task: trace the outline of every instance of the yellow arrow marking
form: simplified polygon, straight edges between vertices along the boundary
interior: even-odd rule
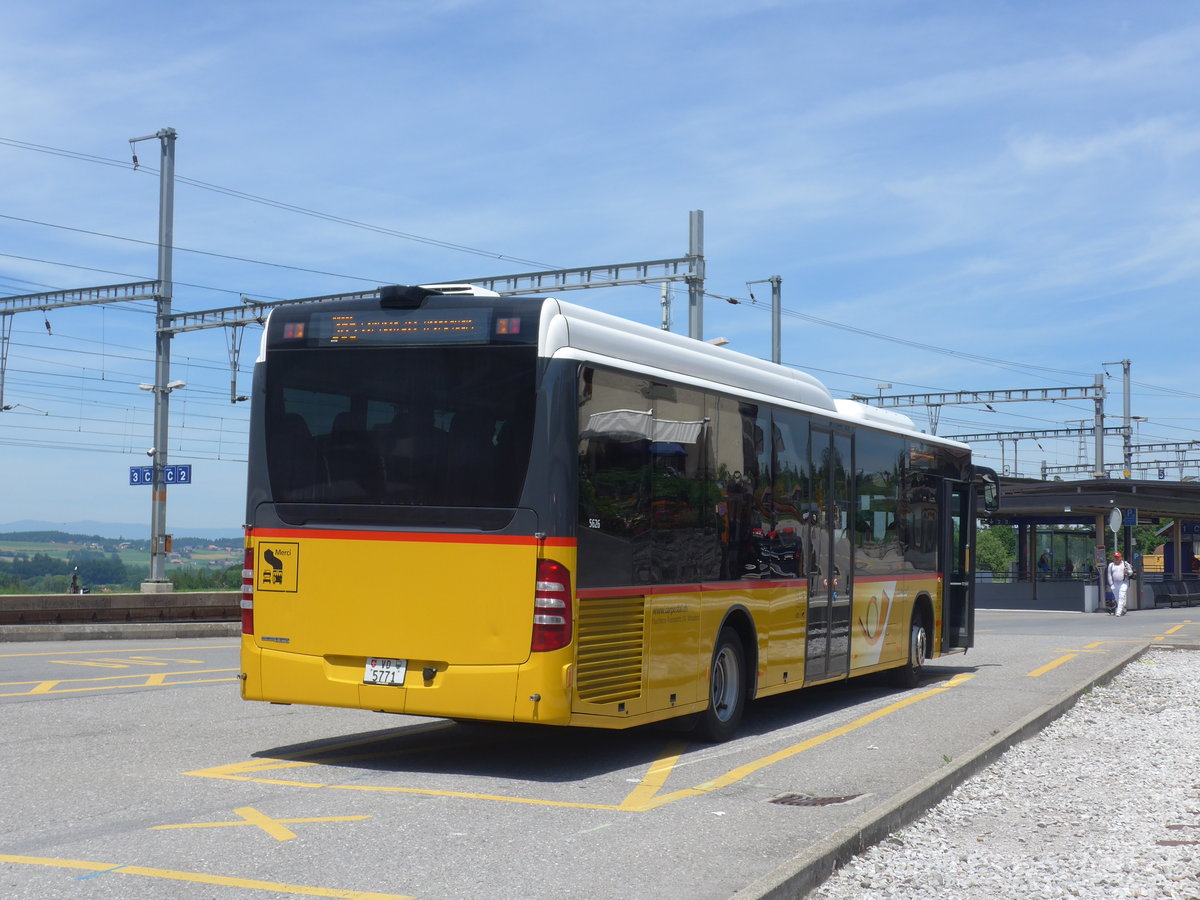
[[[340,785],[260,777],[263,772],[308,767],[341,760],[370,758],[380,754],[363,754],[336,759],[321,757],[315,762],[299,759],[259,759],[187,772],[186,775],[286,786],[433,796],[483,800],[550,807],[632,812],[645,812],[684,798],[706,794],[735,783],[762,769],[868,725],[917,702],[939,695],[976,676],[972,673],[960,673],[938,686],[906,698],[835,729],[741,766],[696,787],[659,795],[678,762],[685,746],[682,742],[672,743],[651,765],[636,787],[619,804],[555,801],[534,798],[375,785]],[[380,736],[343,744],[335,749],[379,741]],[[326,747],[308,751],[295,756],[318,756],[334,748]],[[437,730],[449,726],[448,722],[426,727]],[[429,748],[415,748],[419,752]]]
[[[127,667],[130,665],[142,665],[165,666],[169,664],[166,662],[154,661],[150,661],[142,657],[129,657],[120,659],[102,658],[94,658],[99,662],[103,662],[118,663]],[[185,662],[180,659],[179,663]]]
[[[127,668],[130,666],[123,662],[105,662],[77,660],[51,660],[49,661],[56,664],[69,665],[90,667],[113,668]]]
[[[137,660],[149,664],[204,664],[207,660],[197,659],[173,658],[163,658],[144,656],[134,656],[129,659]]]
[[[133,674],[85,679],[31,682],[16,682],[0,683],[0,688],[33,685],[30,689],[20,692],[0,693],[0,697],[11,697],[50,693],[54,694],[160,686],[165,687],[184,685],[235,681],[236,677],[206,678],[169,681],[165,679],[185,676],[239,671],[235,668],[223,668],[147,674]],[[78,687],[58,687],[82,683],[90,686]],[[88,684],[96,682],[120,682],[103,684]]]
[[[280,841],[292,840],[298,836],[293,831],[285,827],[286,824],[356,821],[368,819],[370,815],[276,819],[268,816],[251,807],[244,807],[233,810],[235,814],[241,817],[242,821],[177,824],[153,826],[151,830],[161,830],[226,827],[255,826],[260,828],[268,834]]]

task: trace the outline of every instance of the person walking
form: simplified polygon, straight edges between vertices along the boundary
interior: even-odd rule
[[[1123,617],[1126,613],[1128,585],[1133,573],[1132,568],[1128,562],[1124,561],[1120,552],[1115,552],[1112,560],[1107,566],[1107,579],[1109,587],[1113,594],[1116,605],[1112,614]]]

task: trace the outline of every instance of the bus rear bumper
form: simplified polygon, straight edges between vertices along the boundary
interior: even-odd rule
[[[365,658],[346,656],[313,656],[258,646],[248,637],[242,646],[243,698],[249,700],[363,709],[408,715],[554,724],[570,723],[569,684],[570,650],[535,654],[522,665],[465,666],[409,661],[403,686],[363,684]]]

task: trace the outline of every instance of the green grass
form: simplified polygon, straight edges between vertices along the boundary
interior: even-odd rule
[[[18,556],[30,558],[38,554],[65,561],[69,559],[71,553],[89,549],[86,544],[78,543],[23,542],[0,540],[0,561],[7,562]],[[177,560],[173,559],[168,560],[167,568],[179,568],[188,566],[222,568],[241,563],[241,551],[211,550],[195,550],[190,557],[185,556]],[[147,550],[127,549],[117,549],[112,551],[100,550],[107,558],[110,552],[115,552],[122,563],[130,568],[149,567],[150,555]]]

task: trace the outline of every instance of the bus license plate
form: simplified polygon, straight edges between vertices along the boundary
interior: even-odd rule
[[[366,661],[363,681],[367,684],[392,685],[400,686],[404,684],[407,666],[407,660],[403,659],[379,658],[368,658]]]

